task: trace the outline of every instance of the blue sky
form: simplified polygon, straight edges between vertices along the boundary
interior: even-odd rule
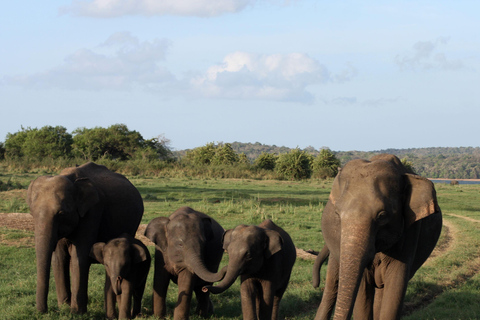
[[[480,1],[400,1],[216,0],[57,0],[48,2],[28,1],[10,1],[3,4],[0,13],[0,140],[24,127],[65,126],[70,132],[80,127],[106,127],[118,123],[125,123],[130,130],[137,130],[147,139],[163,135],[175,150],[198,147],[210,142],[255,142],[291,147],[327,147],[336,151],[361,150],[365,151],[398,148],[480,146]]]

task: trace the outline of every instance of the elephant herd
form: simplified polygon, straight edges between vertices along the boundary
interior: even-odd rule
[[[442,227],[442,214],[437,202],[434,186],[431,182],[408,171],[396,156],[383,154],[368,160],[352,160],[341,169],[334,181],[330,195],[322,215],[321,224],[325,245],[318,255],[313,267],[313,285],[318,288],[321,265],[328,260],[325,288],[315,319],[350,319],[353,314],[354,319],[399,319],[408,282],[428,257],[437,243]],[[35,243],[37,270],[36,306],[39,312],[46,313],[50,270],[53,269],[58,305],[69,303],[72,313],[85,313],[87,309],[87,288],[90,263],[102,263],[105,268],[105,313],[107,318],[132,318],[140,313],[143,294],[152,259],[146,246],[134,237],[143,215],[143,201],[137,189],[123,176],[93,162],[79,166],[65,169],[59,175],[38,177],[28,187],[27,200],[35,225]],[[144,235],[155,243],[153,294],[153,311],[155,316],[165,318],[167,293],[170,280],[178,284],[178,296],[173,315],[175,319],[188,319],[193,291],[197,300],[197,314],[206,318],[214,312],[210,295],[225,292],[239,276],[243,319],[278,319],[279,304],[287,287],[296,257],[295,244],[285,231],[270,220],[266,220],[257,226],[241,225],[226,231],[212,218],[189,207],[181,207],[168,217],[158,217],[150,221]],[[230,258],[228,264],[218,271],[225,250]]]

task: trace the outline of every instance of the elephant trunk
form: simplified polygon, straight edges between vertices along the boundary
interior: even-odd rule
[[[325,245],[320,252],[316,258],[313,268],[312,284],[314,288],[318,288],[318,287],[320,283],[320,273],[321,267],[328,257],[330,252],[327,246]]]
[[[374,238],[371,234],[371,223],[366,223],[362,224],[357,221],[346,221],[342,220],[340,252],[339,282],[337,299],[334,317],[334,320],[342,320],[351,319],[354,304],[365,268],[368,263],[372,261],[375,253]]]
[[[37,265],[37,277],[36,300],[36,307],[39,312],[43,313],[47,313],[47,300],[49,288],[49,281],[52,256],[57,240],[57,227],[52,223],[41,223],[36,220],[35,229],[35,245]]]
[[[209,292],[208,291],[214,294],[217,294],[222,293],[230,287],[235,281],[240,274],[241,268],[235,267],[235,268],[231,266],[235,264],[231,261],[230,260],[228,267],[226,267],[222,268],[222,272],[226,270],[226,273],[222,281],[215,286],[206,286],[201,289],[205,292]]]
[[[225,267],[221,270],[218,272],[212,272],[208,270],[204,263],[204,261],[197,255],[187,255],[189,258],[187,264],[190,265],[196,275],[203,280],[211,283],[220,281],[224,276],[226,272]]]
[[[117,295],[117,296],[122,294],[122,277],[118,276],[117,277],[113,276],[111,279],[113,291],[114,291],[115,295]]]

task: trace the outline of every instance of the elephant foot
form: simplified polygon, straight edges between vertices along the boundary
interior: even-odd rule
[[[78,307],[78,306],[76,307],[72,306],[71,309],[71,313],[76,314],[85,314],[87,312],[87,308],[85,307]]]
[[[204,318],[208,318],[212,316],[214,313],[214,309],[213,304],[210,299],[208,299],[208,303],[205,307],[205,305],[200,305],[200,303],[197,307],[196,314]]]

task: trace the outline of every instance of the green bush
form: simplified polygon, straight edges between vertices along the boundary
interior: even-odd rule
[[[0,160],[3,160],[5,157],[5,152],[4,143],[2,142],[0,142]]]
[[[231,165],[239,162],[240,159],[237,153],[232,149],[231,144],[227,143],[225,143],[225,144],[216,148],[215,153],[212,158],[211,164],[215,165]]]
[[[279,156],[274,154],[263,152],[262,152],[254,162],[255,166],[261,169],[270,170],[274,170],[278,157]]]
[[[322,149],[318,155],[315,158],[312,163],[313,171],[313,175],[318,178],[322,178],[323,179],[336,176],[338,172],[338,168],[340,167],[340,160],[336,158],[334,154],[328,149]]]
[[[53,126],[45,126],[40,129],[34,128],[22,128],[22,130],[13,134],[8,133],[5,145],[6,158],[17,159],[23,157],[32,159],[49,157],[54,159],[71,156],[72,135],[68,133],[66,128],[61,126],[51,127]]]
[[[284,179],[293,180],[297,180],[310,178],[312,173],[311,166],[312,156],[303,151],[302,152],[298,147],[285,154],[281,154],[277,159],[275,169],[278,175]]]

